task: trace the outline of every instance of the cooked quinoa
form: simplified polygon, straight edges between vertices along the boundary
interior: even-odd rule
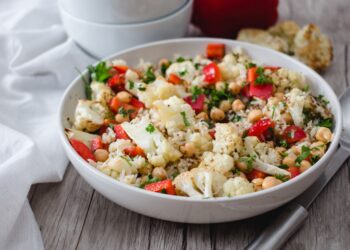
[[[178,56],[160,60],[156,65],[142,60],[139,65],[128,65],[124,60],[101,62],[94,66],[89,66],[89,79],[85,79],[86,99],[78,101],[72,129],[67,129],[66,133],[74,149],[93,166],[105,174],[121,182],[151,191],[174,195],[205,198],[226,196],[231,197],[274,187],[306,171],[322,157],[332,139],[333,116],[327,107],[328,101],[322,96],[313,96],[303,75],[275,65],[263,65],[251,59],[239,48],[228,49],[222,44],[209,44],[206,52],[193,58]]]

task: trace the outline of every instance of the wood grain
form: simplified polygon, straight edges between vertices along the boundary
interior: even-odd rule
[[[125,209],[111,202],[93,190],[77,173],[73,168],[69,166],[63,182],[55,184],[41,184],[32,188],[29,197],[35,215],[41,228],[45,247],[49,249],[193,249],[242,249],[261,232],[266,225],[276,216],[277,210],[246,220],[228,223],[208,225],[195,225],[166,222],[140,215]],[[285,249],[315,249],[319,250],[338,249],[347,249],[350,244],[350,219],[348,215],[350,210],[350,183],[349,162],[340,170],[311,207],[309,216],[304,226],[286,244]],[[295,20],[301,25],[312,22],[320,26],[322,30],[331,37],[334,45],[334,60],[331,67],[322,74],[338,95],[350,84],[350,53],[349,49],[350,39],[349,31],[350,27],[350,0],[306,0],[302,1],[280,0],[279,11],[281,20],[290,19]]]

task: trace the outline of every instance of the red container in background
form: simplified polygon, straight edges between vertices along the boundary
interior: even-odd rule
[[[278,8],[278,0],[194,0],[194,7],[192,20],[193,24],[200,28],[206,36],[229,38],[234,38],[241,28],[260,28],[265,29],[273,25],[277,21],[278,15],[277,6]]]

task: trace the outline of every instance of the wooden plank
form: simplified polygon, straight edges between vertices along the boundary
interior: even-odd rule
[[[148,249],[150,240],[149,241],[150,229],[150,218],[137,214],[119,206],[103,197],[100,193],[95,192],[93,196],[91,204],[77,248],[82,250],[87,249]]]
[[[58,183],[42,184],[38,185],[32,200],[31,205],[36,218],[41,230],[45,248],[48,249],[75,249],[79,238],[92,196],[93,190],[78,174],[71,165],[69,166],[62,182]]]
[[[186,246],[186,225],[184,224],[165,221],[153,219],[151,221],[149,244],[150,242],[149,249],[156,250],[171,250],[184,249]]]
[[[199,249],[203,250],[212,249],[213,245],[213,243],[211,240],[212,236],[211,234],[212,230],[210,225],[204,224],[199,225],[197,224],[189,224],[187,225],[186,236],[186,249],[189,250],[194,250]]]

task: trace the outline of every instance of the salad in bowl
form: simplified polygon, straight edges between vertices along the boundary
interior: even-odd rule
[[[290,180],[307,171],[322,158],[333,138],[333,116],[328,106],[328,100],[322,95],[315,96],[311,93],[307,79],[302,73],[276,65],[268,65],[254,60],[239,46],[229,47],[222,43],[208,43],[206,49],[202,53],[192,57],[184,55],[175,55],[171,58],[163,58],[157,63],[149,63],[145,57],[138,65],[131,65],[122,58],[103,61],[94,66],[90,66],[88,75],[82,76],[85,86],[86,98],[78,100],[75,110],[71,128],[67,128],[65,132],[72,146],[79,155],[92,166],[113,179],[148,191],[180,196],[200,198],[225,197],[239,196],[272,188]]]

